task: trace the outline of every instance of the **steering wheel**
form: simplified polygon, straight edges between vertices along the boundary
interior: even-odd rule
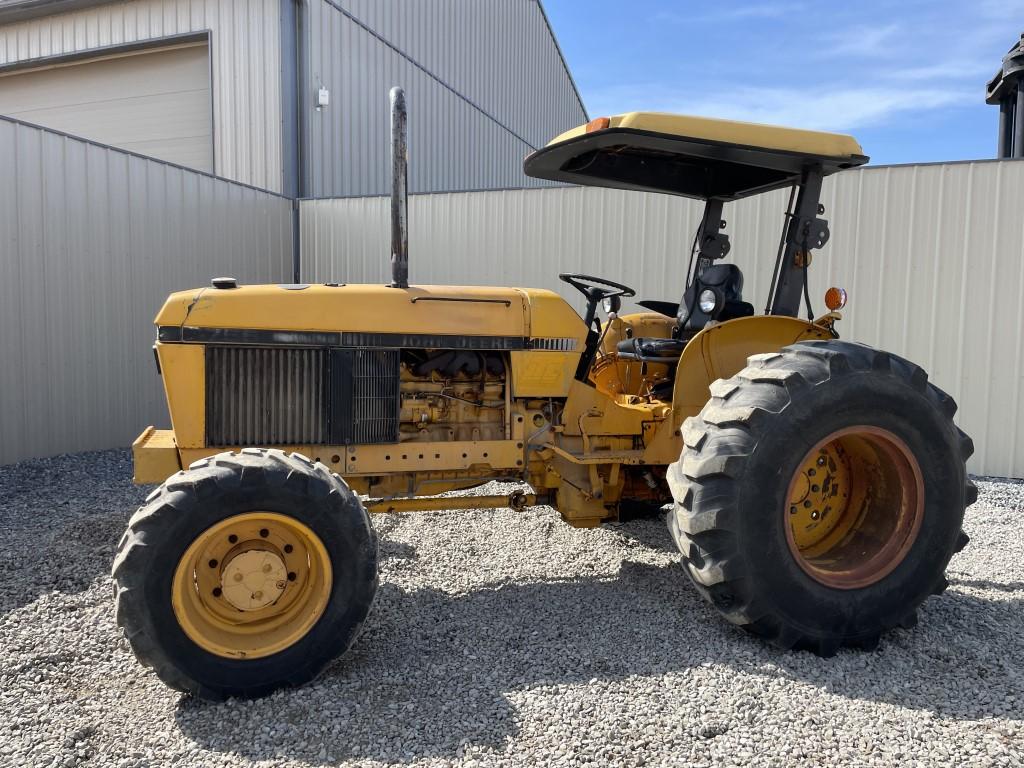
[[[578,290],[586,297],[588,302],[585,323],[589,329],[593,323],[597,307],[603,299],[618,296],[629,298],[635,296],[635,290],[627,286],[602,278],[581,274],[572,274],[564,273],[559,275],[560,279]]]

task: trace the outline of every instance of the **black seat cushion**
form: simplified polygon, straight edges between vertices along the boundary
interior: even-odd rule
[[[621,340],[617,345],[617,351],[621,359],[632,359],[650,362],[672,362],[678,359],[686,344],[685,340],[669,338],[645,337]]]
[[[754,308],[751,303],[739,300],[726,300],[722,310],[719,315],[718,320],[723,322],[727,320],[753,316],[754,314]]]
[[[679,322],[678,329],[682,331],[698,331],[704,328],[709,320],[715,319],[720,321],[747,316],[748,314],[726,314],[737,311],[744,311],[749,307],[749,316],[754,312],[752,305],[742,300],[743,274],[736,264],[718,264],[709,267],[695,280],[686,291],[679,308]],[[713,318],[701,311],[697,305],[697,298],[705,288],[712,288],[724,296],[725,302],[717,317]]]

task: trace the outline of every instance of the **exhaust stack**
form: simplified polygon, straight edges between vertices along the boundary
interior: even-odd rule
[[[392,172],[391,209],[391,247],[392,287],[404,289],[408,287],[408,233],[407,210],[407,115],[404,90],[397,86],[390,89],[391,119],[391,150]]]

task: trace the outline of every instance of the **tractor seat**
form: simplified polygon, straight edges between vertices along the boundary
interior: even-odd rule
[[[656,363],[672,363],[678,360],[687,342],[681,339],[649,337],[639,337],[620,341],[616,346],[619,359]]]

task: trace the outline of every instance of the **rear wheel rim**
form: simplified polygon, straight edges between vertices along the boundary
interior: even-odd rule
[[[802,569],[819,583],[838,589],[857,589],[876,583],[892,572],[905,558],[917,537],[924,516],[924,489],[920,465],[904,441],[888,430],[866,425],[845,428],[832,433],[819,442],[804,456],[790,480],[784,513],[786,536],[790,552]]]
[[[228,517],[199,534],[179,560],[172,582],[172,606],[179,625],[189,638],[206,651],[225,658],[248,659],[270,656],[295,644],[309,632],[327,608],[333,581],[330,559],[320,538],[307,526],[292,517],[272,512],[249,512]]]

